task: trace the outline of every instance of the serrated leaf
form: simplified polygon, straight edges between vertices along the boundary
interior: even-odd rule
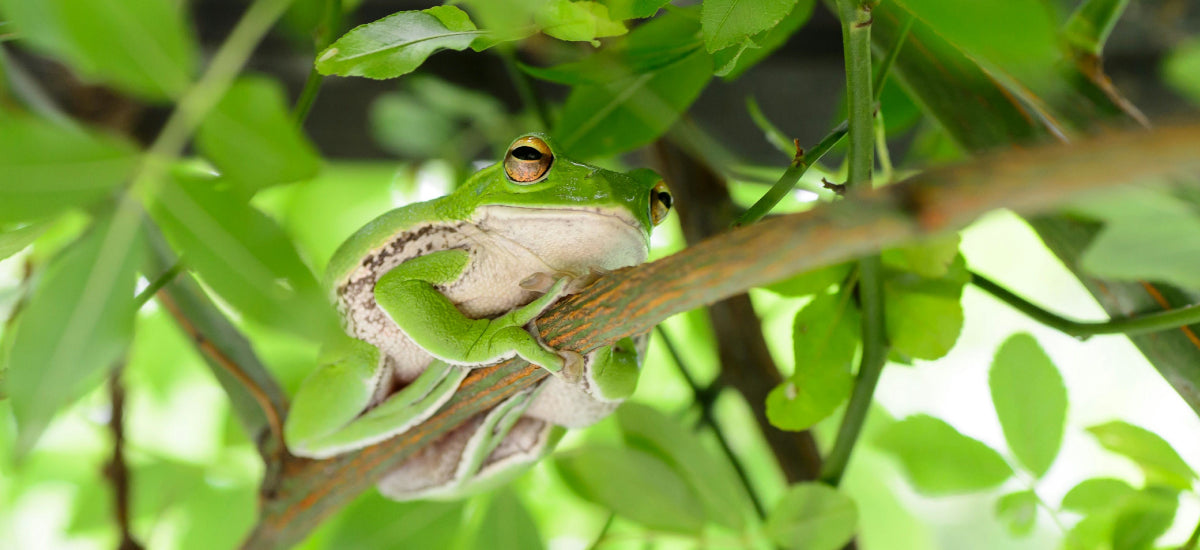
[[[983,443],[960,433],[942,420],[926,415],[915,415],[885,427],[876,440],[876,445],[886,452],[893,454],[900,462],[908,479],[919,492],[929,495],[940,495],[969,492],[996,487],[1012,476],[1012,470],[998,453]]]
[[[68,63],[86,79],[101,81],[150,100],[160,100],[178,97],[190,83],[197,67],[196,46],[179,5],[169,0],[128,0],[116,4],[101,0],[43,0],[39,2],[25,2],[21,0],[6,0],[3,4],[5,14],[13,19],[16,26],[36,33],[35,45]],[[42,4],[37,8],[31,9],[23,4]]]
[[[754,513],[751,503],[728,464],[704,447],[693,431],[676,420],[650,407],[636,403],[627,403],[617,410],[617,419],[626,441],[630,446],[647,452],[656,456],[678,473],[698,496],[709,519],[738,531],[745,527],[745,515]]]
[[[320,168],[319,159],[313,146],[290,118],[283,88],[276,82],[266,77],[242,77],[235,82],[215,108],[208,115],[198,129],[197,146],[243,193],[250,195],[263,188],[278,184],[308,179],[316,175]]]
[[[23,250],[30,245],[49,227],[49,223],[37,223],[26,225],[18,228],[0,232],[0,261],[12,256],[17,253]]]
[[[1159,436],[1149,431],[1122,421],[1114,421],[1088,428],[1088,430],[1103,447],[1115,453],[1120,454],[1134,461],[1145,473],[1148,483],[1160,483],[1182,490],[1190,489],[1196,474],[1167,442]]]
[[[124,351],[130,339],[135,311],[133,300],[136,275],[144,250],[137,220],[99,218],[87,233],[51,261],[32,295],[17,324],[9,356],[9,368],[6,381],[18,427],[18,437],[14,454],[21,456],[30,450],[55,414],[98,384]]]
[[[885,283],[885,319],[889,340],[896,351],[912,358],[930,360],[941,358],[952,349],[961,331],[964,318],[961,303],[961,292],[969,277],[963,259],[959,255],[944,277],[935,279],[923,278],[911,272],[890,273]]]
[[[884,265],[895,269],[912,272],[924,278],[937,279],[947,275],[958,254],[958,250],[961,239],[960,234],[955,233],[950,235],[934,238],[912,245],[885,250],[881,254],[881,258]]]
[[[182,178],[163,185],[150,211],[188,267],[196,271],[213,290],[241,313],[268,325],[319,341],[339,330],[332,311],[311,272],[298,255],[290,239],[275,222],[231,192],[216,190],[217,181]]]
[[[44,218],[73,207],[87,205],[108,195],[130,177],[137,159],[137,149],[123,140],[86,130],[69,128],[34,118],[0,115],[0,225]]]
[[[696,496],[678,474],[653,455],[635,449],[594,446],[556,455],[555,464],[560,474],[574,492],[585,499],[613,510],[617,514],[649,528],[684,533],[698,533],[705,524],[705,513]]]
[[[442,49],[463,50],[483,34],[460,9],[453,6],[440,6],[421,11],[403,11],[355,28],[345,34],[319,55],[316,62],[316,69],[323,75],[360,76],[376,79],[394,78],[413,71],[431,55]]]
[[[632,52],[652,52],[656,49],[676,55],[676,51],[689,53],[667,64],[651,68],[639,63],[640,71],[630,72],[602,83],[576,86],[568,97],[553,132],[559,144],[578,159],[617,154],[650,142],[664,133],[699,95],[712,77],[712,60],[695,42],[695,22],[682,15],[669,13],[640,26],[626,38],[625,47]],[[661,59],[664,53],[655,52],[650,55],[655,59]]]
[[[718,69],[715,74],[728,82],[735,79],[783,46],[789,38],[811,18],[817,0],[798,0],[785,18],[769,29],[753,36],[740,44],[734,45],[714,53],[714,64]]]
[[[1032,336],[1021,332],[1010,337],[998,348],[989,373],[989,385],[994,406],[1009,447],[1020,463],[1038,478],[1045,474],[1053,463],[1061,446],[1066,416],[1067,395],[1063,380],[1057,369]]]
[[[853,267],[853,263],[844,263],[825,267],[802,273],[787,279],[769,285],[763,288],[784,296],[793,297],[808,296],[825,290],[834,285],[844,281]]]
[[[798,0],[707,0],[702,4],[701,17],[701,26],[707,50],[711,53],[739,43],[761,32],[767,31],[782,21],[793,9]]]
[[[1082,481],[1070,490],[1063,498],[1060,507],[1065,510],[1069,510],[1085,514],[1090,514],[1116,508],[1127,496],[1134,493],[1135,489],[1125,481],[1111,478],[1093,478]]]
[[[1032,490],[1012,492],[1002,496],[996,501],[995,512],[997,517],[1008,529],[1014,536],[1023,537],[1031,533],[1036,524],[1037,515],[1038,497]]]
[[[833,413],[848,397],[853,386],[852,365],[860,339],[861,327],[860,313],[847,291],[836,294],[819,294],[797,314],[793,326],[793,348],[795,355],[795,371],[789,379],[769,393],[766,404],[767,415],[773,425],[786,430],[804,430]]]
[[[810,550],[832,550],[841,548],[853,538],[858,526],[858,511],[853,500],[836,489],[820,483],[808,482],[792,485],[766,518],[765,532],[774,543],[786,548]]]

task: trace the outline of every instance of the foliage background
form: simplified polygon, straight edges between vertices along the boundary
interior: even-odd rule
[[[237,131],[203,124],[195,148],[215,162],[224,155],[260,160],[282,149],[287,169],[246,163],[241,181],[256,193],[250,204],[271,216],[294,242],[301,259],[317,273],[341,239],[373,216],[395,205],[439,195],[470,170],[473,161],[492,157],[514,136],[538,124],[522,103],[499,55],[446,51],[433,56],[416,74],[392,81],[328,78],[305,126],[305,138],[293,139],[279,122],[303,86],[313,55],[309,29],[320,19],[320,2],[300,2],[248,62],[251,72],[270,76],[238,83],[246,104],[219,107],[275,130],[264,157],[247,141],[222,142]],[[1039,497],[1055,508],[1069,490],[1084,479],[1112,476],[1139,488],[1146,480],[1134,463],[1104,450],[1085,429],[1118,418],[1158,433],[1195,469],[1200,463],[1200,421],[1122,335],[1079,341],[1030,321],[969,285],[962,296],[964,325],[954,349],[943,359],[887,368],[878,389],[878,402],[843,486],[858,506],[858,543],[866,548],[1058,548],[1080,514],[1039,509],[1031,535],[1017,536],[994,511],[997,498],[1035,483],[1029,475],[966,494],[930,497],[913,490],[897,461],[875,443],[893,419],[926,412],[1002,452],[1007,446],[988,391],[988,366],[1003,340],[1018,330],[1032,333],[1061,372],[1070,398],[1062,452],[1046,477],[1035,482]],[[132,479],[132,533],[150,548],[215,548],[235,546],[252,524],[262,463],[212,375],[160,305],[151,301],[138,314],[123,378],[127,394],[125,446]],[[547,460],[507,489],[459,503],[395,504],[368,492],[317,530],[302,547],[477,547],[483,544],[585,546],[603,531],[606,546],[692,546],[701,532],[709,546],[762,545],[754,526],[744,535],[684,499],[663,499],[655,514],[705,526],[680,533],[621,514],[605,532],[608,510],[578,495]],[[111,485],[103,472],[111,450],[109,392],[93,382],[88,393],[59,415],[20,464],[11,400],[0,401],[0,450],[0,498],[0,547],[108,547],[118,540]],[[690,121],[771,182],[789,159],[770,145],[742,105],[753,95],[765,116],[802,144],[814,144],[845,115],[839,24],[826,6],[816,5],[813,16],[782,48],[732,82],[713,80],[688,111]],[[22,109],[27,100],[16,83],[29,76],[77,118],[148,143],[167,116],[169,101],[190,77],[145,81],[116,67],[92,66],[53,44],[37,44],[38,31],[18,28],[4,44],[5,109]],[[1106,69],[1129,99],[1157,121],[1193,111],[1200,84],[1196,7],[1182,0],[1132,3],[1106,50]],[[969,265],[1034,301],[1077,318],[1102,319],[1105,313],[1020,219],[999,212],[965,230],[961,249]],[[669,446],[702,445],[721,492],[738,483],[709,429],[688,437],[699,416],[695,396],[656,337],[635,399],[680,423]],[[771,510],[788,489],[749,412],[762,406],[725,391],[715,404],[715,413],[758,498]],[[946,136],[893,82],[882,92],[893,160],[903,169],[959,158]],[[232,313],[262,359],[290,394],[312,367],[318,347],[286,324],[268,302],[261,316]],[[63,212],[40,229],[36,242],[0,263],[0,305],[11,314],[52,259],[89,224],[89,213]],[[158,3],[148,1],[126,5],[184,7],[176,35],[201,47],[179,55],[198,67],[226,37],[245,5],[239,2]],[[751,293],[776,363],[785,374],[793,371],[792,322],[807,300],[756,290]],[[711,331],[695,311],[664,323],[687,366],[704,383],[719,371]],[[571,435],[560,447],[559,470],[586,464],[595,445],[624,447],[620,417]],[[536,35],[522,44],[522,60],[542,67],[580,55],[590,47]],[[1185,490],[1158,546],[1181,545],[1199,522],[1200,500]],[[428,6],[365,1],[350,19],[371,22],[394,11]],[[1017,56],[1029,51],[1016,27],[991,37],[997,50]],[[674,220],[655,236],[655,257],[681,249],[683,243]],[[732,183],[734,200],[746,208],[767,188],[758,181]],[[598,159],[614,167],[654,165],[654,155],[644,148],[627,156]],[[0,1],[0,34],[8,33],[19,10],[35,4]],[[536,93],[552,106],[566,98],[566,88],[535,81]],[[1074,7],[1072,2],[1022,2],[1061,19]],[[839,180],[837,150],[826,173],[809,173],[801,187],[817,189],[822,175]],[[837,428],[837,414],[814,428],[826,448]],[[17,126],[5,126],[0,150],[19,151]],[[116,83],[117,92],[81,85],[73,74]],[[816,195],[801,191],[779,209],[803,209]],[[625,418],[659,418],[645,409],[626,407]],[[4,217],[6,236],[31,227]],[[229,286],[204,279],[221,297]]]

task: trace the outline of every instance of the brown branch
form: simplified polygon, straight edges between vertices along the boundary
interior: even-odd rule
[[[803,213],[777,217],[728,232],[653,263],[617,271],[552,308],[539,322],[540,335],[554,347],[586,351],[648,330],[672,314],[703,306],[800,272],[843,261],[922,237],[960,229],[984,213],[999,208],[1010,208],[1022,213],[1043,212],[1082,196],[1133,181],[1200,168],[1200,125],[1155,131],[1113,134],[1074,144],[1011,151],[955,167],[934,170],[877,191],[854,191],[848,199]],[[245,548],[278,548],[298,542],[319,523],[421,448],[473,416],[546,377],[546,371],[511,361],[472,372],[450,403],[423,424],[391,440],[329,460],[315,461],[286,456],[279,480],[265,497],[260,521],[245,543]]]
[[[129,473],[124,454],[124,404],[125,398],[123,386],[120,379],[124,365],[123,360],[114,367],[109,379],[109,390],[111,405],[109,425],[113,438],[113,452],[112,457],[105,467],[104,474],[112,486],[114,493],[114,514],[120,536],[119,550],[140,550],[144,547],[133,538],[130,528],[129,502],[130,498],[130,482]]]

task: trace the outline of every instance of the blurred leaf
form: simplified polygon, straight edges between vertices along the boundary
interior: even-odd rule
[[[786,548],[809,550],[833,550],[841,548],[853,538],[858,526],[858,512],[853,500],[837,490],[821,483],[806,482],[793,485],[771,511],[766,519],[765,532],[774,543]]]
[[[423,159],[438,157],[465,162],[483,151],[489,154],[503,154],[489,149],[489,145],[500,143],[502,148],[515,135],[504,105],[491,95],[468,89],[428,75],[414,75],[407,78],[407,90],[382,94],[370,105],[370,120],[372,132],[377,142],[390,151],[405,157]],[[422,128],[421,132],[413,132],[411,128]]]
[[[204,480],[180,504],[188,520],[178,547],[182,550],[208,550],[216,548],[237,548],[257,518],[257,488],[251,485],[224,486]]]
[[[371,490],[366,492],[337,515],[337,523],[325,547],[333,549],[342,548],[364,550],[382,550],[398,548],[451,548],[458,531],[462,528],[463,514],[463,502],[439,502],[433,501],[411,502],[395,502],[385,499],[377,491]]]
[[[511,489],[502,489],[495,494],[488,505],[487,510],[475,533],[476,548],[487,548],[491,550],[520,550],[544,548],[537,525],[525,505],[514,493]]]
[[[628,35],[623,45],[624,59],[647,59],[662,60],[666,56],[675,60],[660,66],[639,62],[640,69],[601,83],[575,86],[566,101],[552,133],[564,149],[577,158],[587,158],[617,154],[648,143],[663,134],[693,102],[712,77],[712,59],[695,44],[696,23],[683,15],[672,12],[647,22]]]
[[[670,0],[607,0],[606,2],[611,17],[616,20],[621,20],[650,17],[654,15],[664,6],[670,2]]]
[[[1011,477],[1013,471],[998,453],[979,441],[963,435],[942,420],[926,415],[914,415],[885,427],[875,442],[879,448],[896,456],[910,481],[918,492],[932,496],[968,492],[996,487]]]
[[[728,47],[714,53],[715,74],[728,81],[734,80],[784,45],[793,34],[811,18],[817,0],[793,0],[796,4],[780,22],[769,29],[747,38],[740,43]]]
[[[798,0],[706,0],[703,4],[701,14],[701,25],[707,51],[711,53],[739,43],[759,33],[770,29],[782,21],[792,10]]]
[[[849,396],[853,385],[852,364],[860,341],[861,325],[860,314],[849,292],[844,291],[836,294],[819,294],[796,315],[793,326],[793,346],[795,357],[795,370],[790,378],[771,391],[767,398],[766,411],[771,424],[781,429],[798,431],[806,429],[833,413]]]
[[[1063,380],[1056,367],[1030,334],[1018,333],[1009,337],[998,349],[989,372],[989,383],[993,403],[1007,442],[1015,457],[1037,478],[1043,476],[1056,459],[1062,442],[1068,399]]]
[[[14,454],[19,457],[30,450],[55,414],[98,384],[124,351],[130,339],[135,311],[133,302],[136,274],[144,249],[135,220],[99,218],[88,232],[50,263],[27,304],[15,329],[6,384],[19,430]],[[119,239],[124,234],[134,235],[132,242]]]
[[[1134,461],[1144,471],[1148,483],[1162,483],[1168,486],[1183,490],[1189,490],[1196,475],[1171,446],[1158,435],[1144,429],[1122,421],[1114,421],[1091,427],[1087,429],[1103,447],[1115,453],[1120,454]]]
[[[268,186],[312,178],[320,168],[317,152],[297,127],[289,115],[284,90],[275,80],[255,76],[241,78],[233,84],[224,97],[202,122],[197,135],[197,147],[247,196]]]
[[[0,114],[0,225],[43,218],[73,207],[86,205],[108,195],[131,176],[137,157],[137,150],[125,141],[99,133],[68,128],[37,119]]]
[[[628,446],[653,454],[668,465],[684,479],[699,498],[709,519],[738,531],[744,529],[746,514],[754,514],[751,502],[728,464],[704,447],[693,431],[676,420],[650,407],[636,403],[628,403],[617,409],[617,418]]]
[[[1135,489],[1124,481],[1111,478],[1093,478],[1082,481],[1070,490],[1063,498],[1060,507],[1065,510],[1088,514],[1115,508],[1119,504],[1128,496],[1134,493]]]
[[[1014,536],[1023,537],[1031,533],[1036,524],[1037,515],[1038,497],[1032,490],[1025,490],[1011,493],[1002,496],[996,501],[995,512],[997,517],[1008,529]]]
[[[316,69],[323,75],[360,76],[376,79],[394,78],[413,71],[431,55],[442,49],[464,50],[485,32],[477,29],[464,12],[453,6],[439,6],[420,11],[403,11],[357,27],[344,35],[317,57]]]
[[[1172,491],[1149,488],[1135,493],[1126,498],[1122,507],[1115,517],[1112,529],[1112,550],[1143,550],[1153,548],[1155,541],[1172,525],[1178,505],[1178,494]]]
[[[913,272],[925,278],[934,279],[945,277],[957,256],[961,238],[958,233],[934,238],[912,245],[885,250],[880,254],[884,265],[896,269]]]
[[[27,225],[0,233],[0,261],[10,257],[23,250],[30,245],[51,225],[47,223],[36,223]]]
[[[916,359],[932,360],[941,358],[952,349],[961,331],[964,318],[961,303],[962,288],[970,278],[960,254],[952,264],[944,277],[936,278],[923,278],[912,272],[889,273],[885,283],[885,315],[888,337],[895,351]]]
[[[621,22],[610,18],[608,7],[598,2],[583,0],[578,1],[566,0],[543,0],[534,14],[534,20],[545,34],[566,41],[590,41],[600,37],[618,36],[626,33],[627,29]]]
[[[1196,104],[1200,105],[1200,38],[1195,38],[1179,43],[1165,61],[1163,67],[1163,77],[1167,84]]]
[[[574,450],[556,455],[555,464],[560,474],[573,491],[583,498],[612,510],[623,517],[649,528],[682,533],[698,533],[705,524],[705,512],[696,495],[672,469],[654,456],[635,449],[593,446]]]
[[[1077,50],[1097,56],[1101,55],[1103,46],[1116,23],[1128,4],[1130,0],[1086,0],[1081,3],[1062,28],[1062,35],[1067,43]]]
[[[238,311],[268,325],[319,341],[339,330],[332,311],[311,272],[298,255],[292,242],[275,222],[231,193],[214,189],[214,182],[195,178],[182,177],[164,185],[151,209],[152,214],[188,266],[201,276],[207,284]]]
[[[793,297],[807,296],[823,291],[836,284],[843,283],[853,266],[852,262],[833,265],[802,273],[792,277],[772,284],[763,288],[784,296]]]
[[[43,0],[36,2],[21,0],[2,0],[3,11],[18,28],[29,30],[34,45],[68,63],[87,79],[101,81],[147,99],[158,100],[178,97],[190,83],[197,67],[196,46],[179,5],[171,0],[126,0],[117,5],[102,0]]]

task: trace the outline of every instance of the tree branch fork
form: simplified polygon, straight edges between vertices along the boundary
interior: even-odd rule
[[[657,261],[617,271],[552,307],[536,324],[542,337],[552,347],[587,351],[649,330],[668,317],[812,269],[849,260],[918,239],[959,230],[986,212],[1005,207],[1026,215],[1046,212],[1091,194],[1150,178],[1200,171],[1200,124],[1155,130],[1112,133],[1073,143],[1004,151],[959,165],[935,169],[878,190],[855,189],[844,199],[802,213],[771,217],[752,225],[736,228]],[[548,372],[516,360],[473,371],[452,400],[426,422],[395,438],[355,452],[316,462],[283,454],[263,485],[260,520],[243,545],[247,548],[282,548],[302,540],[321,520],[343,506],[415,452],[469,419],[548,376]]]

